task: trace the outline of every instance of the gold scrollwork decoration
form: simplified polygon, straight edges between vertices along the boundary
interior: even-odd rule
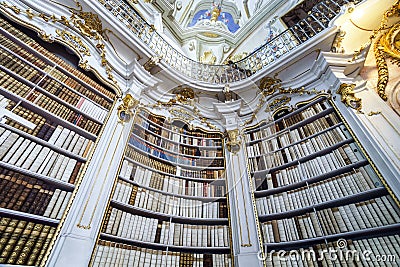
[[[336,93],[341,95],[341,100],[345,105],[350,107],[358,111],[359,112],[361,112],[362,104],[361,99],[356,97],[355,98],[355,94],[354,89],[356,85],[354,84],[348,84],[344,83],[343,85],[342,83]]]
[[[15,14],[19,14],[21,13],[21,9],[20,9],[16,6],[12,6],[8,4],[6,4],[8,3],[4,1],[0,4],[2,5],[6,8],[8,8],[12,10]]]
[[[374,51],[376,63],[378,70],[378,75],[377,88],[378,94],[382,99],[386,101],[387,100],[387,96],[385,92],[389,79],[389,73],[382,46],[380,45],[380,41],[383,37],[382,35],[382,37],[378,39],[374,46]]]
[[[378,70],[378,75],[377,90],[379,95],[383,100],[387,101],[387,96],[385,92],[387,85],[389,81],[389,72],[385,57],[389,57],[399,64],[400,62],[400,22],[391,27],[388,31],[382,34],[377,40],[374,45],[374,52],[377,66]]]
[[[177,87],[172,92],[176,95],[167,102],[156,101],[158,103],[144,105],[144,107],[154,108],[159,109],[162,107],[166,108],[171,114],[182,120],[188,121],[189,126],[190,125],[189,121],[192,121],[196,119],[202,124],[214,130],[218,130],[218,127],[210,122],[206,117],[202,116],[198,108],[194,104],[194,100],[196,93],[191,88],[187,87]],[[193,108],[192,112],[189,112],[183,109],[175,107],[179,104],[181,104],[189,106]]]
[[[261,97],[259,98],[259,102],[251,117],[239,126],[245,126],[250,124],[256,119],[256,115],[263,106],[266,101],[266,96],[272,95],[277,92],[280,94],[296,94],[300,95],[307,94],[319,94],[320,92],[315,89],[307,90],[303,87],[295,88],[284,88],[282,85],[282,81],[278,78],[276,73],[273,78],[271,77],[264,77],[260,82],[259,88],[261,91]]]
[[[81,60],[78,64],[78,66],[87,71],[91,70],[90,69],[90,65],[88,64],[88,60]]]
[[[47,34],[47,33],[43,31],[39,31],[39,33],[38,33],[41,39],[42,39],[47,42],[51,43],[54,42],[55,39],[53,38],[55,37],[50,34]]]
[[[172,93],[176,95],[175,100],[176,98],[176,101],[181,103],[184,104],[189,104],[194,100],[195,96],[195,94],[192,88],[188,87],[178,87],[173,90]]]
[[[132,109],[136,106],[138,106],[139,102],[137,99],[133,98],[134,97],[130,94],[127,94],[122,100],[123,103],[119,106],[117,108],[117,112],[119,120],[123,123],[129,121],[133,115]]]
[[[260,80],[260,84],[259,87],[263,95],[271,95],[277,91],[281,89],[282,89],[281,80],[277,78],[277,74],[275,74],[273,78],[271,77],[265,77]]]
[[[268,112],[273,111],[290,102],[292,98],[285,95],[279,98],[274,99],[271,103],[268,104],[268,109],[267,107],[266,112]]]
[[[382,114],[382,112],[380,111],[371,111],[366,115],[371,116]]]
[[[67,42],[72,46],[76,48],[79,52],[87,56],[90,56],[90,52],[89,49],[82,41],[78,36],[76,36],[65,30],[61,30],[57,29],[56,32],[63,40]]]
[[[371,40],[378,37],[375,42],[374,47],[374,52],[376,61],[376,65],[378,69],[378,77],[377,88],[378,94],[383,100],[387,101],[387,96],[385,92],[389,79],[389,72],[387,64],[385,58],[387,56],[391,58],[399,64],[400,60],[400,22],[388,27],[388,21],[390,17],[400,17],[400,0],[397,0],[384,14],[381,21],[379,28],[373,31],[373,33],[370,37]]]

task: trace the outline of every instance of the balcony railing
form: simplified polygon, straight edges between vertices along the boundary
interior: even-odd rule
[[[101,0],[100,2],[117,18],[150,48],[156,55],[160,57],[172,68],[186,76],[192,79],[213,84],[223,84],[235,82],[248,78],[285,55],[295,48],[311,39],[328,27],[330,21],[336,17],[339,13],[342,5],[350,3],[358,4],[362,0],[326,0],[322,1],[313,7],[308,16],[278,35],[274,38],[241,60],[228,65],[214,65],[204,64],[193,60],[182,54],[174,48],[165,40],[127,3],[123,0]]]

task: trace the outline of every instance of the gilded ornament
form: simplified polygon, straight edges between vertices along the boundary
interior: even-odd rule
[[[336,93],[341,95],[341,101],[346,104],[345,105],[357,110],[357,111],[361,112],[362,105],[361,101],[363,101],[359,98],[355,97],[355,94],[354,89],[356,85],[354,84],[348,84],[344,83],[343,85],[342,83]]]
[[[172,93],[176,95],[175,100],[176,98],[176,101],[181,103],[184,104],[188,104],[194,99],[195,95],[195,94],[192,88],[186,87],[182,87],[184,88],[177,88],[172,91]]]
[[[149,71],[154,67],[159,64],[159,61],[160,63],[162,57],[160,56],[153,56],[146,62],[145,62],[143,66],[146,71]]]
[[[216,60],[216,57],[211,50],[209,51],[204,51],[203,55],[200,58],[200,62],[204,64],[215,64]]]
[[[32,12],[33,11],[29,8],[30,9],[26,9],[26,11],[25,11],[27,16],[28,16],[29,19],[33,19],[34,15]]]
[[[78,29],[82,34],[90,38],[99,39],[102,34],[103,34],[102,23],[97,14],[96,14],[89,12],[84,12],[80,10],[70,9],[74,13],[71,17],[72,22]]]
[[[140,102],[131,96],[133,95],[127,94],[122,100],[123,103],[119,106],[118,106],[117,110],[118,118],[119,118],[121,122],[126,122],[130,120],[133,115],[132,109],[138,105],[139,103]]]
[[[65,30],[60,31],[62,30],[57,29],[56,32],[62,39],[75,48],[81,53],[87,56],[90,56],[90,52],[88,47],[84,44],[80,38],[81,37],[76,36]]]
[[[7,4],[7,2],[3,1],[5,2],[0,3],[6,8],[7,8],[11,9],[15,14],[20,14],[21,12],[21,10],[16,6],[12,6]]]
[[[239,133],[239,129],[235,129],[233,130],[229,130],[226,132],[227,140],[226,144],[229,151],[233,153],[237,153],[240,149],[241,142]]]
[[[378,77],[377,88],[378,94],[383,100],[387,101],[387,97],[385,92],[389,79],[389,73],[387,64],[384,55],[382,46],[380,45],[380,41],[383,36],[382,37],[378,39],[374,46],[374,51],[376,63],[378,70]]]
[[[85,61],[80,61],[78,64],[78,66],[85,70],[88,70],[86,71],[90,70],[90,65],[88,64],[88,60],[83,60]]]
[[[370,111],[368,114],[368,116],[374,116],[375,115],[382,114],[382,112],[380,111]]]
[[[41,31],[39,33],[40,39],[41,37],[44,41],[49,42],[50,42],[50,43],[54,41],[54,36],[53,36],[50,34],[45,33],[47,32]]]
[[[377,66],[378,70],[378,77],[377,88],[378,94],[383,100],[387,101],[387,96],[385,92],[389,79],[389,73],[387,64],[385,58],[386,55],[398,63],[400,60],[400,23],[396,23],[388,29],[387,28],[388,18],[395,16],[400,17],[400,0],[397,0],[384,14],[379,28],[373,31],[373,33],[370,37],[371,40],[375,38],[380,34],[380,35],[375,42],[374,47],[374,52]]]
[[[281,80],[277,78],[277,74],[275,74],[274,78],[268,77],[264,77],[264,78],[260,80],[260,84],[259,87],[263,95],[271,95],[282,88],[281,83],[282,82]]]
[[[285,105],[291,101],[291,98],[285,95],[279,98],[274,99],[271,103],[268,104],[268,108],[264,111],[267,112],[273,111]]]

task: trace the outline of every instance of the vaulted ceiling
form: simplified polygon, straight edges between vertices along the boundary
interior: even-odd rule
[[[265,28],[268,21],[278,18],[286,14],[289,9],[297,4],[298,0],[221,0],[207,0],[203,1],[185,0],[158,0],[152,2],[152,6],[161,14],[164,27],[164,32],[180,46],[187,55],[193,59],[200,60],[210,46],[210,50],[221,51],[224,55],[216,55],[217,63],[223,62],[229,54],[244,42],[256,29],[264,27]],[[262,43],[256,43],[252,49]],[[189,51],[197,51],[193,54]]]

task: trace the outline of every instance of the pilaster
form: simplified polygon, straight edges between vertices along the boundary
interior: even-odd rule
[[[121,159],[123,155],[125,145],[127,141],[133,120],[125,123],[120,122],[117,116],[117,109],[120,103],[117,103],[112,110],[108,121],[87,168],[86,172],[77,191],[72,205],[65,220],[51,254],[47,262],[47,266],[68,266],[81,267],[88,266],[91,256],[102,222],[103,216],[106,211],[108,201],[111,196],[112,190]]]

